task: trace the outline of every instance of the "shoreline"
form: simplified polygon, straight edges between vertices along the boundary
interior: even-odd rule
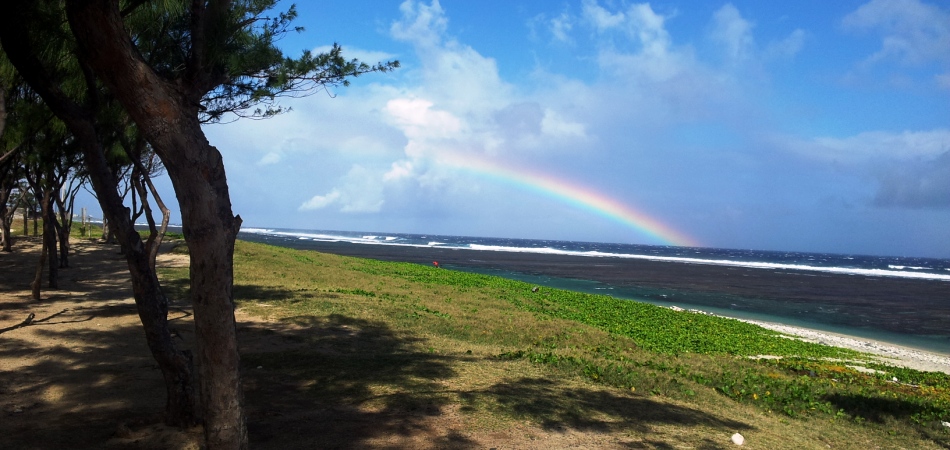
[[[902,334],[905,329],[919,330],[920,334],[944,335],[950,315],[950,302],[946,301],[947,283],[942,281],[886,277],[868,277],[839,274],[805,275],[791,271],[613,258],[600,258],[592,265],[590,257],[432,247],[409,247],[303,240],[264,239],[241,235],[241,239],[300,249],[348,256],[431,265],[434,260],[447,268],[504,271],[570,280],[587,280],[622,289],[654,289],[657,293],[674,292],[728,297],[751,311],[764,305],[793,309],[803,305],[832,306],[876,320],[874,324],[881,330]],[[716,314],[759,325],[768,329],[807,340],[878,355],[883,363],[950,373],[950,353],[912,347],[875,339],[774,322]],[[701,312],[707,306],[721,310],[722,307],[681,300]],[[664,297],[657,298],[667,305],[678,300]],[[643,295],[640,302],[657,295]]]
[[[877,356],[877,360],[883,364],[913,369],[921,371],[950,373],[950,356],[929,351],[862,337],[770,322],[733,318],[737,320],[755,325],[790,336],[795,339],[830,346],[849,349]]]

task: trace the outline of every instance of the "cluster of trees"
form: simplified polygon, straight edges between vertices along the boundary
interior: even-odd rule
[[[34,235],[38,234],[36,227],[42,222],[42,254],[32,286],[34,300],[39,300],[44,265],[48,264],[48,288],[57,288],[58,269],[69,267],[69,238],[73,223],[76,195],[88,180],[81,155],[64,123],[51,111],[38,94],[19,74],[4,54],[0,51],[0,232],[0,251],[13,252],[12,232],[14,216],[18,210],[24,219],[23,234],[29,234],[28,219],[33,219]],[[150,183],[150,177],[161,173],[162,165],[153,153],[135,152],[121,139],[109,155],[109,164],[118,181],[121,197],[125,199],[131,196],[133,219],[151,212],[147,196],[141,189],[133,190],[137,186]],[[155,199],[161,205],[160,199],[155,192]]]
[[[0,184],[25,180],[43,210],[45,246],[52,253],[64,222],[53,217],[71,217],[71,201],[58,193],[88,181],[128,264],[136,304],[150,350],[162,371],[166,387],[165,422],[179,427],[203,423],[207,448],[244,448],[247,444],[233,306],[233,245],[242,220],[233,214],[222,155],[205,137],[201,125],[239,118],[266,118],[285,111],[276,102],[280,97],[306,95],[327,86],[346,85],[349,78],[370,72],[386,72],[399,66],[397,61],[371,65],[343,58],[339,45],[320,55],[305,51],[296,58],[286,56],[274,43],[294,28],[295,9],[273,13],[276,0],[44,0],[6,5],[0,15],[0,86],[4,95],[0,107],[0,129],[4,172]],[[162,225],[167,224],[168,214],[150,180],[159,169],[168,172],[180,206],[184,236],[191,253],[191,295],[196,331],[195,353],[177,346],[167,324],[168,302],[155,273],[155,257],[163,230],[152,218],[152,200],[163,213]],[[152,231],[144,241],[134,227],[136,216],[144,214]],[[132,206],[125,205],[130,192]]]

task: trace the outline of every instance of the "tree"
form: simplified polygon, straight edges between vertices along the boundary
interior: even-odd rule
[[[168,304],[141,240],[117,191],[118,182],[107,159],[102,131],[116,124],[114,110],[91,71],[81,67],[75,57],[70,33],[63,33],[62,11],[60,3],[27,2],[11,5],[0,16],[0,40],[6,53],[18,72],[43,99],[46,105],[64,122],[82,153],[86,171],[105,217],[112,225],[120,241],[129,268],[137,311],[144,328],[148,345],[163,374],[167,392],[165,420],[169,425],[188,426],[199,422],[191,354],[177,348],[168,327],[167,316]]]
[[[274,6],[275,0],[131,2],[121,11],[118,0],[66,0],[66,15],[79,50],[79,62],[107,86],[109,93],[120,102],[167,169],[181,207],[183,230],[191,255],[191,294],[196,330],[196,348],[201,370],[199,378],[207,447],[212,448],[235,448],[247,446],[232,295],[233,281],[232,263],[234,241],[241,222],[233,213],[221,154],[205,138],[200,124],[219,121],[230,114],[239,117],[267,117],[284,111],[274,103],[278,97],[308,94],[328,85],[346,85],[348,78],[369,72],[385,72],[398,66],[397,61],[373,66],[342,58],[339,45],[326,54],[314,55],[307,52],[297,59],[286,58],[273,43],[288,30],[295,13],[293,9],[269,19],[262,15]],[[80,141],[85,158],[100,158],[87,164],[97,194],[109,177],[101,161],[102,149],[86,110],[63,97],[40,63],[35,63],[36,48],[20,49],[15,58],[10,48],[31,22],[30,6],[20,6],[18,15],[6,15],[0,35],[11,59],[37,88]],[[113,209],[116,193],[99,200],[108,221],[120,220],[119,230],[128,222]],[[134,242],[138,253],[142,242]]]
[[[0,52],[0,241],[2,245],[0,251],[12,252],[12,245],[11,230],[13,215],[22,198],[17,195],[20,176],[19,149],[17,145],[11,145],[5,137],[6,123],[8,115],[7,110],[7,99],[17,91],[15,71],[3,52]]]

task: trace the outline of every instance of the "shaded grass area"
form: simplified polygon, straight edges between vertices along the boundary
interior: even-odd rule
[[[843,360],[865,360],[865,354],[782,338],[777,333],[735,320],[682,312],[609,297],[535,287],[518,281],[416,265],[341,257],[238,241],[235,251],[235,297],[241,310],[271,322],[285,344],[271,349],[245,349],[243,356],[249,379],[249,404],[262,397],[271,405],[251,413],[252,439],[265,446],[295,424],[322,419],[353,443],[368,444],[387,433],[430,433],[431,442],[442,440],[456,448],[479,446],[457,430],[445,433],[425,429],[428,418],[457,413],[463,430],[505,429],[523,420],[550,432],[576,431],[616,434],[640,446],[677,446],[715,447],[735,431],[753,435],[770,448],[794,448],[820,441],[839,447],[950,447],[950,432],[940,422],[950,420],[950,376],[863,363],[882,372],[872,376],[850,369]],[[182,296],[186,288],[187,268],[165,271],[166,284]],[[283,410],[310,411],[275,421],[255,419]],[[279,388],[296,392],[281,409],[273,402]],[[711,430],[731,430],[722,441],[709,441]],[[747,357],[765,354],[785,357],[777,360],[754,360]]]

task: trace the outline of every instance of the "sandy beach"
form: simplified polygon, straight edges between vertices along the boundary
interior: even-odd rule
[[[869,353],[879,356],[882,363],[924,371],[942,372],[950,374],[950,357],[930,352],[884,342],[846,335],[768,322],[739,319],[745,322],[750,323],[806,341]]]

